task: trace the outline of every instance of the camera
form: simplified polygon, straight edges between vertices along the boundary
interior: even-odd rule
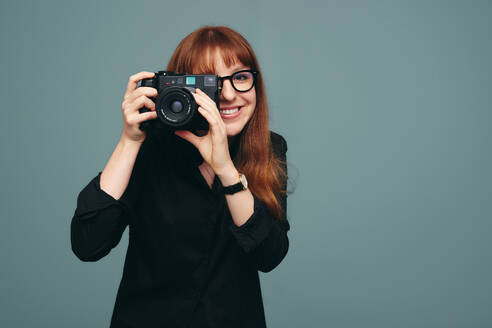
[[[182,74],[177,74],[171,71],[158,71],[153,78],[141,80],[140,87],[152,87],[158,90],[158,97],[154,100],[158,118],[140,123],[140,130],[157,129],[180,130],[188,130],[194,132],[198,130],[208,130],[209,126],[208,122],[198,111],[198,106],[192,94],[198,88],[208,95],[217,105],[219,109],[218,80],[218,76],[202,74],[194,75],[184,73]],[[142,113],[150,111],[150,109],[143,107],[138,111]]]

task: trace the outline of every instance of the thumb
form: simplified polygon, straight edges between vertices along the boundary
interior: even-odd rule
[[[191,132],[186,130],[175,130],[174,132],[175,134],[191,143],[196,147],[198,148],[199,143],[201,138],[197,136]]]

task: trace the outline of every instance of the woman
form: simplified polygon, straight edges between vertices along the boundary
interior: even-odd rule
[[[194,96],[201,114],[210,123],[206,135],[198,136],[189,131],[140,130],[139,123],[158,118],[152,98],[157,96],[157,89],[137,86],[140,80],[153,77],[155,73],[141,72],[130,77],[122,106],[124,129],[120,140],[105,168],[80,192],[71,226],[72,250],[83,261],[96,261],[105,256],[118,244],[127,225],[129,229],[129,245],[111,322],[112,327],[266,327],[258,271],[269,272],[281,262],[287,253],[289,244],[287,233],[290,227],[286,217],[286,143],[284,138],[268,129],[268,113],[262,76],[253,49],[240,34],[230,28],[206,26],[193,32],[180,42],[168,65],[167,70],[192,74],[217,74],[220,78],[220,107],[198,88]],[[233,192],[225,192],[233,184],[242,187]],[[151,112],[140,113],[141,107],[147,107]],[[247,178],[247,186],[239,180]]]

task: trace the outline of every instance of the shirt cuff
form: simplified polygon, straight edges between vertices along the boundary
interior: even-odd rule
[[[80,193],[77,200],[77,207],[75,213],[78,219],[88,219],[96,215],[97,215],[98,211],[111,206],[115,206],[122,211],[120,204],[115,198],[110,195],[100,188],[100,178],[102,171],[89,182],[89,183]]]
[[[232,221],[229,228],[232,233],[240,245],[246,253],[249,253],[259,246],[265,238],[269,235],[274,223],[274,219],[268,210],[265,204],[258,199],[257,196],[252,193],[254,200],[254,211],[250,218],[242,225],[238,226]]]

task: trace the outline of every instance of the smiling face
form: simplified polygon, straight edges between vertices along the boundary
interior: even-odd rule
[[[227,134],[228,137],[233,137],[239,134],[243,129],[254,113],[256,105],[256,92],[255,87],[246,92],[239,92],[234,89],[230,80],[225,80],[222,86],[222,90],[220,94],[220,109],[221,117],[226,126]],[[250,69],[249,67],[237,62],[227,67],[219,53],[215,53],[215,74],[221,77],[225,76],[229,76],[236,72],[241,70]],[[236,110],[238,107],[239,111]]]

